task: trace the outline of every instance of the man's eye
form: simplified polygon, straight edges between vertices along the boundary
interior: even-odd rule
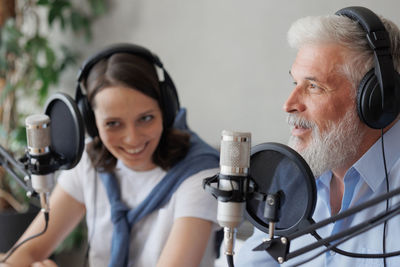
[[[321,91],[322,93],[323,89],[323,88],[314,83],[310,83],[309,86],[310,90],[314,92],[319,92]]]

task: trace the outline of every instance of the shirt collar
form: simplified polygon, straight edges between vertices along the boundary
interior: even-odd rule
[[[330,181],[332,177],[332,173],[329,169],[329,171],[327,171],[317,178],[316,181],[318,187],[323,185],[327,188],[330,188]]]
[[[375,192],[384,180],[385,176],[382,153],[382,149],[381,138],[379,138],[371,148],[354,164],[354,168],[359,172],[361,176],[373,191]],[[400,120],[383,135],[386,164],[389,173],[395,162],[400,156],[400,144],[399,140],[400,132]]]

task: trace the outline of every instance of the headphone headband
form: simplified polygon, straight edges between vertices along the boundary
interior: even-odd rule
[[[87,76],[93,66],[97,63],[102,59],[107,58],[117,53],[123,53],[134,54],[147,60],[160,68],[164,69],[161,61],[158,56],[154,54],[149,50],[141,46],[134,44],[124,43],[119,44],[115,44],[93,55],[84,61],[78,73],[77,78],[77,82],[81,82],[83,78]]]

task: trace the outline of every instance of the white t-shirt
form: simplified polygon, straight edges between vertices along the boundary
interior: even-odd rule
[[[147,267],[155,266],[166,242],[174,220],[180,217],[196,217],[214,222],[214,230],[218,228],[216,223],[217,207],[217,201],[208,193],[204,191],[201,184],[203,179],[216,174],[219,169],[208,169],[200,172],[186,179],[179,187],[166,205],[150,214],[134,225],[131,231],[131,239],[129,259],[129,266]],[[63,189],[78,201],[86,205],[86,219],[90,242],[90,250],[89,261],[91,266],[108,266],[110,255],[112,231],[113,227],[111,222],[109,201],[103,184],[97,175],[85,151],[80,162],[75,168],[61,173],[58,182]],[[166,172],[158,167],[150,171],[136,172],[128,168],[118,161],[115,173],[119,180],[122,200],[130,208],[135,207],[140,204],[159,181],[165,176]],[[204,267],[214,266],[215,255],[214,250],[214,235],[213,233],[200,266]]]

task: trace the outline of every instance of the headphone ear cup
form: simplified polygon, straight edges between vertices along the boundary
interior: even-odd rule
[[[368,125],[368,118],[370,118],[369,113],[370,115],[369,106],[369,98],[366,94],[366,91],[370,91],[368,89],[372,79],[374,79],[374,71],[373,69],[364,75],[364,76],[360,82],[360,83],[357,90],[357,110],[360,120],[364,123]],[[375,79],[376,81],[376,76]]]
[[[94,113],[86,96],[82,94],[79,88],[77,90],[76,98],[76,102],[79,109],[82,115],[86,130],[89,136],[93,138],[98,135],[98,130],[96,126]]]
[[[177,93],[176,88],[171,78],[165,69],[163,69],[164,81],[159,82],[160,92],[160,104],[162,105],[163,115],[163,124],[165,129],[172,127],[176,116],[179,111],[180,107],[179,97]]]
[[[179,110],[179,102],[176,93],[175,89],[171,87],[168,83],[164,82],[160,82],[160,91],[161,103],[164,116],[163,120],[164,126],[165,128],[169,128],[173,125],[175,118],[176,115]]]
[[[394,119],[393,114],[384,112],[382,108],[382,96],[380,86],[377,78],[374,72],[374,69],[372,69],[364,76],[359,85],[357,96],[357,108],[358,114],[362,122],[366,124],[371,128],[376,129],[380,129],[384,128],[390,124]]]

